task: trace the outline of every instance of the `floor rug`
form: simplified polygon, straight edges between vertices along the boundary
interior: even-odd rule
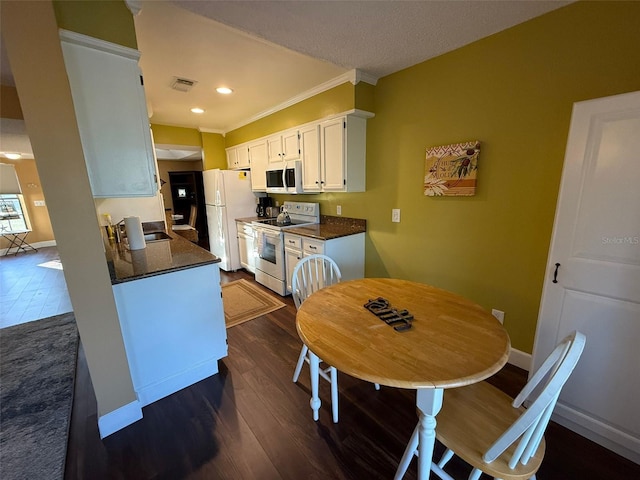
[[[222,285],[222,293],[225,317],[225,321],[227,328],[240,324],[276,310],[285,306],[285,304],[277,298],[272,295],[261,290],[244,279],[239,280]]]
[[[62,479],[64,475],[69,423],[71,413],[78,346],[78,333],[73,312],[6,328],[0,330],[0,477],[4,480],[31,479]]]

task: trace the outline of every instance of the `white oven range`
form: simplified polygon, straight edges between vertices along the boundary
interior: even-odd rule
[[[319,223],[320,216],[318,203],[284,201],[283,208],[289,215],[291,223],[286,225],[278,222],[274,219],[269,219],[253,221],[252,224],[256,233],[257,247],[256,267],[255,276],[256,281],[282,296],[286,296],[286,276],[283,234],[285,229],[297,226]]]

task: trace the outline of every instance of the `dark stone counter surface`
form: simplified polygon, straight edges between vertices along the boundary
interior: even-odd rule
[[[235,220],[236,222],[247,223],[251,223],[255,221],[257,221],[266,220],[272,218],[276,218],[274,217],[263,217],[253,216],[255,217],[237,218]]]
[[[172,232],[167,232],[171,239],[147,242],[144,249],[131,251],[122,243],[116,243],[108,240],[105,234],[105,251],[111,277],[112,284],[116,284],[148,277],[220,262],[219,258],[208,251]],[[143,229],[145,233],[165,230],[164,222],[143,223]]]
[[[327,240],[366,232],[366,220],[344,217],[321,215],[319,224],[287,228],[284,232],[323,240]]]

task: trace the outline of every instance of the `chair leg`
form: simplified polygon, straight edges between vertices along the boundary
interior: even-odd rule
[[[444,468],[444,467],[449,460],[453,457],[454,453],[451,449],[447,449],[443,454],[440,460],[437,464],[440,468]]]
[[[332,406],[332,414],[334,423],[338,423],[338,388],[337,369],[333,367],[330,367],[331,398]]]
[[[478,480],[480,477],[482,473],[482,471],[476,468],[474,468],[470,474],[469,476],[469,480]]]
[[[418,443],[419,439],[419,424],[414,430],[412,435],[406,448],[395,475],[393,480],[401,480],[404,476],[414,456],[417,452]]]
[[[293,378],[293,382],[296,383],[298,379],[308,351],[308,347],[304,344],[301,349],[301,351],[299,357],[294,373]]]

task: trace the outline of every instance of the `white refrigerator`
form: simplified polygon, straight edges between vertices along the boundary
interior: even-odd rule
[[[237,232],[235,220],[239,218],[254,217],[256,209],[256,197],[252,191],[249,171],[239,171],[214,169],[203,171],[203,180],[210,247],[210,251],[221,259],[220,268],[226,271],[234,271],[241,268],[238,245]]]

